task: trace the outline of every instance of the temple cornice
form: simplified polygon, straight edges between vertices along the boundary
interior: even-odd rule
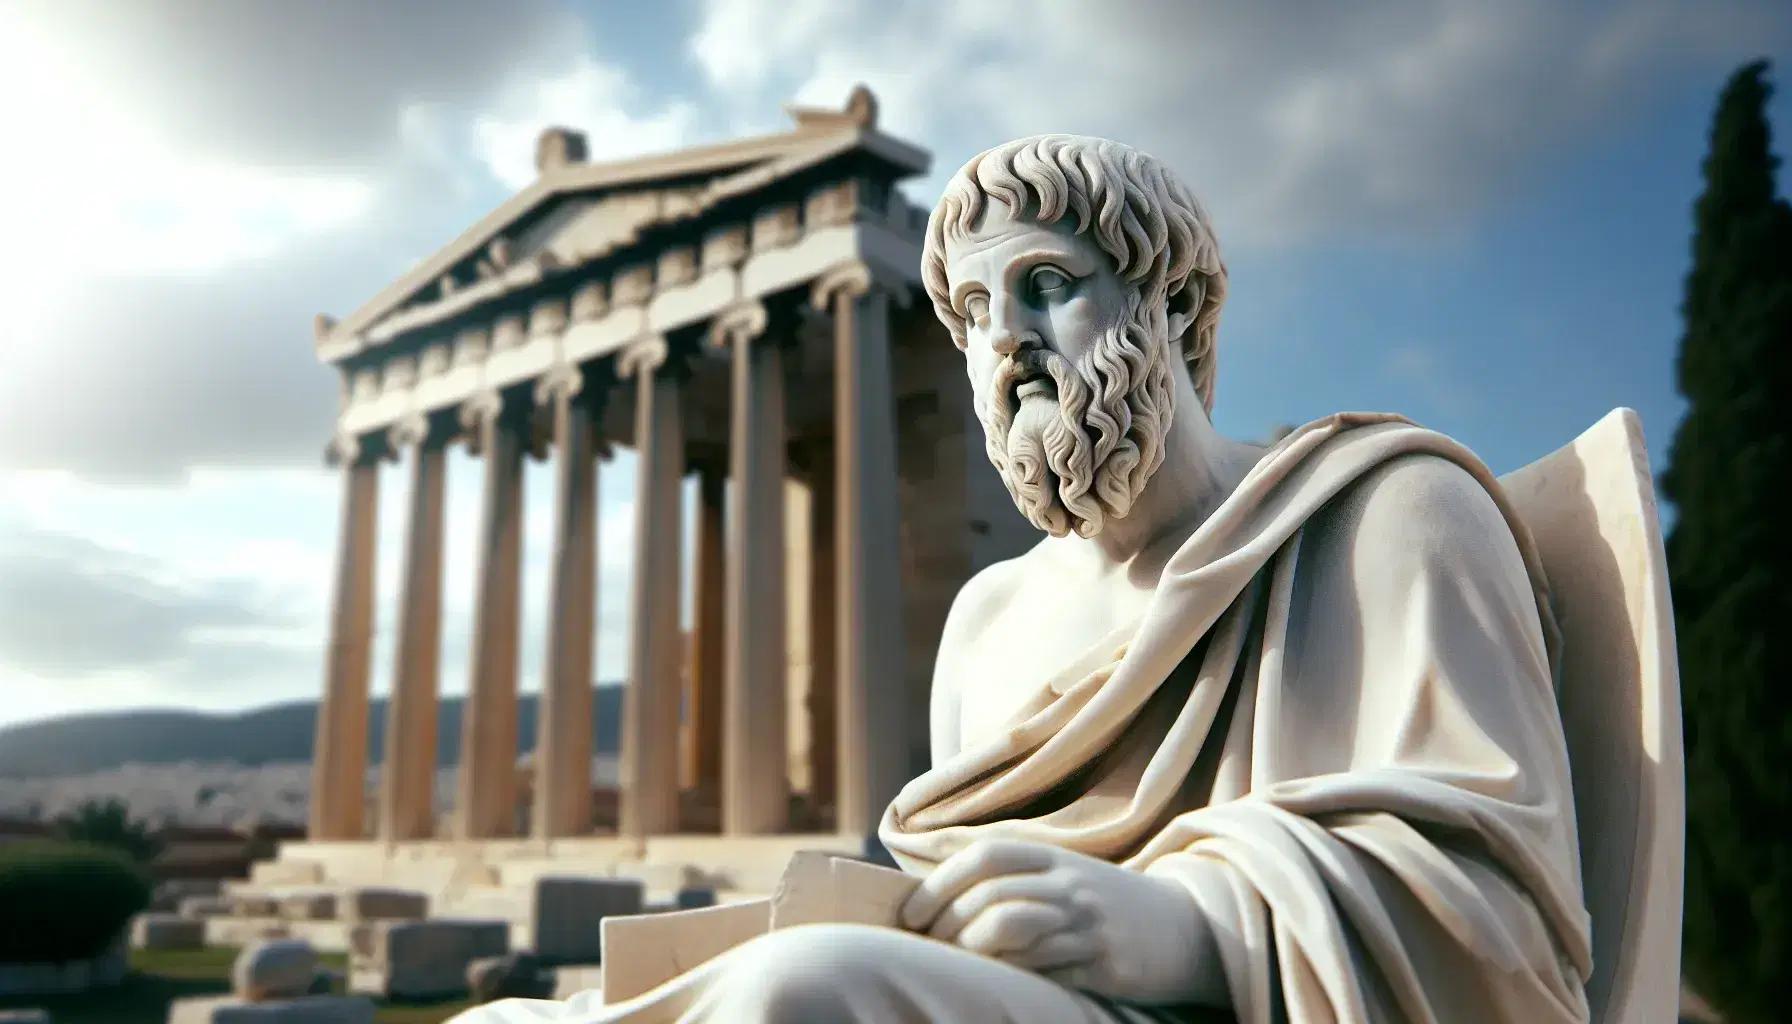
[[[446,321],[483,303],[536,285],[618,254],[639,242],[645,230],[701,221],[716,208],[858,150],[885,167],[879,176],[894,181],[927,172],[931,159],[924,151],[876,131],[873,101],[856,93],[846,112],[833,118],[802,111],[796,131],[618,163],[586,164],[575,159],[580,147],[567,141],[565,128],[545,132],[540,177],[454,241],[339,322],[320,315],[315,330],[318,353],[327,362],[338,362],[418,329]],[[587,246],[529,252],[513,236],[518,226],[556,201],[583,197],[621,209],[632,204],[631,216],[618,219],[613,232]],[[842,202],[850,206],[858,197],[830,194],[811,198],[810,214],[829,227],[841,222]],[[900,233],[918,233],[921,217],[904,202],[891,203]],[[656,182],[677,182],[706,174],[717,176],[695,186],[655,186]],[[435,297],[417,301],[434,288]]]
[[[918,270],[906,274],[894,268],[919,266],[920,238],[901,234],[876,221],[858,221],[782,235],[777,205],[761,218],[768,224],[760,230],[717,228],[710,243],[696,250],[697,266],[682,284],[663,286],[656,278],[657,262],[621,265],[607,278],[570,279],[564,295],[541,297],[524,313],[502,312],[481,323],[474,305],[466,307],[463,326],[423,345],[414,355],[395,348],[387,359],[359,359],[349,378],[339,425],[350,432],[381,431],[414,410],[428,411],[456,406],[483,389],[501,389],[534,381],[560,362],[575,365],[615,356],[644,335],[666,335],[707,324],[740,304],[799,289],[822,302],[834,279],[844,282],[865,276],[904,302],[919,283]],[[732,257],[737,263],[704,262],[705,249],[715,261]]]

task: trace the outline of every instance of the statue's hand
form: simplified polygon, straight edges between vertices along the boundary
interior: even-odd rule
[[[1175,882],[1144,875],[1092,857],[1040,843],[1016,841],[978,842],[943,861],[920,885],[903,907],[903,923],[909,928],[978,953],[1036,971],[1067,986],[1144,1004],[1199,1002],[1203,980],[1211,978],[1219,965],[1199,963],[1200,951],[1211,949],[1205,919],[1190,893]]]

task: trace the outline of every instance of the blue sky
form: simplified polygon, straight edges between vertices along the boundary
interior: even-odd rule
[[[880,96],[885,128],[936,153],[936,173],[909,191],[929,203],[944,175],[982,146],[1048,129],[1106,135],[1163,156],[1210,204],[1233,279],[1220,336],[1217,424],[1240,438],[1342,409],[1397,411],[1461,439],[1503,473],[1561,445],[1617,405],[1640,410],[1658,466],[1681,410],[1671,374],[1693,201],[1712,102],[1729,71],[1756,55],[1792,64],[1792,9],[1764,0],[1535,0],[1232,5],[1181,0],[990,0],[986,3],[754,0],[385,4],[261,2],[21,0],[0,10],[0,128],[27,158],[0,170],[0,235],[0,298],[11,323],[0,370],[0,724],[81,710],[152,705],[228,709],[316,695],[338,499],[319,457],[335,408],[335,383],[311,358],[310,315],[345,313],[499,202],[529,175],[535,132],[554,121],[588,129],[598,159],[780,129],[785,101],[838,105],[859,80]],[[600,677],[622,675],[633,463],[625,452],[604,470]],[[461,456],[451,464],[444,690],[463,691],[478,472]],[[552,474],[530,467],[524,688],[534,689],[539,666]],[[382,635],[375,690],[385,686],[404,493],[395,468],[382,495]],[[1783,153],[1792,123],[1784,98],[1772,110]]]

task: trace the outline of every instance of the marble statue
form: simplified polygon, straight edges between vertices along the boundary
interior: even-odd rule
[[[1393,415],[1339,414],[1297,428],[1268,448],[1225,439],[1210,423],[1226,270],[1204,206],[1156,159],[1105,139],[1049,135],[1007,143],[973,158],[950,180],[926,230],[925,291],[964,357],[990,457],[1022,513],[1046,535],[1026,555],[987,568],[957,595],[938,654],[931,709],[932,765],[886,810],[879,836],[902,869],[923,879],[901,909],[901,929],[826,923],[767,932],[629,1002],[495,1003],[459,1021],[1058,1022],[1219,1020],[1548,1024],[1589,1020],[1593,943],[1556,673],[1560,644],[1538,547],[1500,482],[1463,446]]]

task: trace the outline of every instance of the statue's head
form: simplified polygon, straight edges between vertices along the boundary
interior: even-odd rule
[[[1193,194],[1154,158],[1109,140],[1057,134],[1013,141],[975,156],[951,178],[929,220],[922,263],[924,282],[937,314],[965,355],[976,410],[986,432],[988,454],[1023,514],[1051,535],[1093,537],[1111,520],[1124,518],[1161,464],[1180,391],[1197,400],[1181,414],[1205,417],[1212,408],[1217,323],[1226,288],[1226,274],[1208,216]]]

